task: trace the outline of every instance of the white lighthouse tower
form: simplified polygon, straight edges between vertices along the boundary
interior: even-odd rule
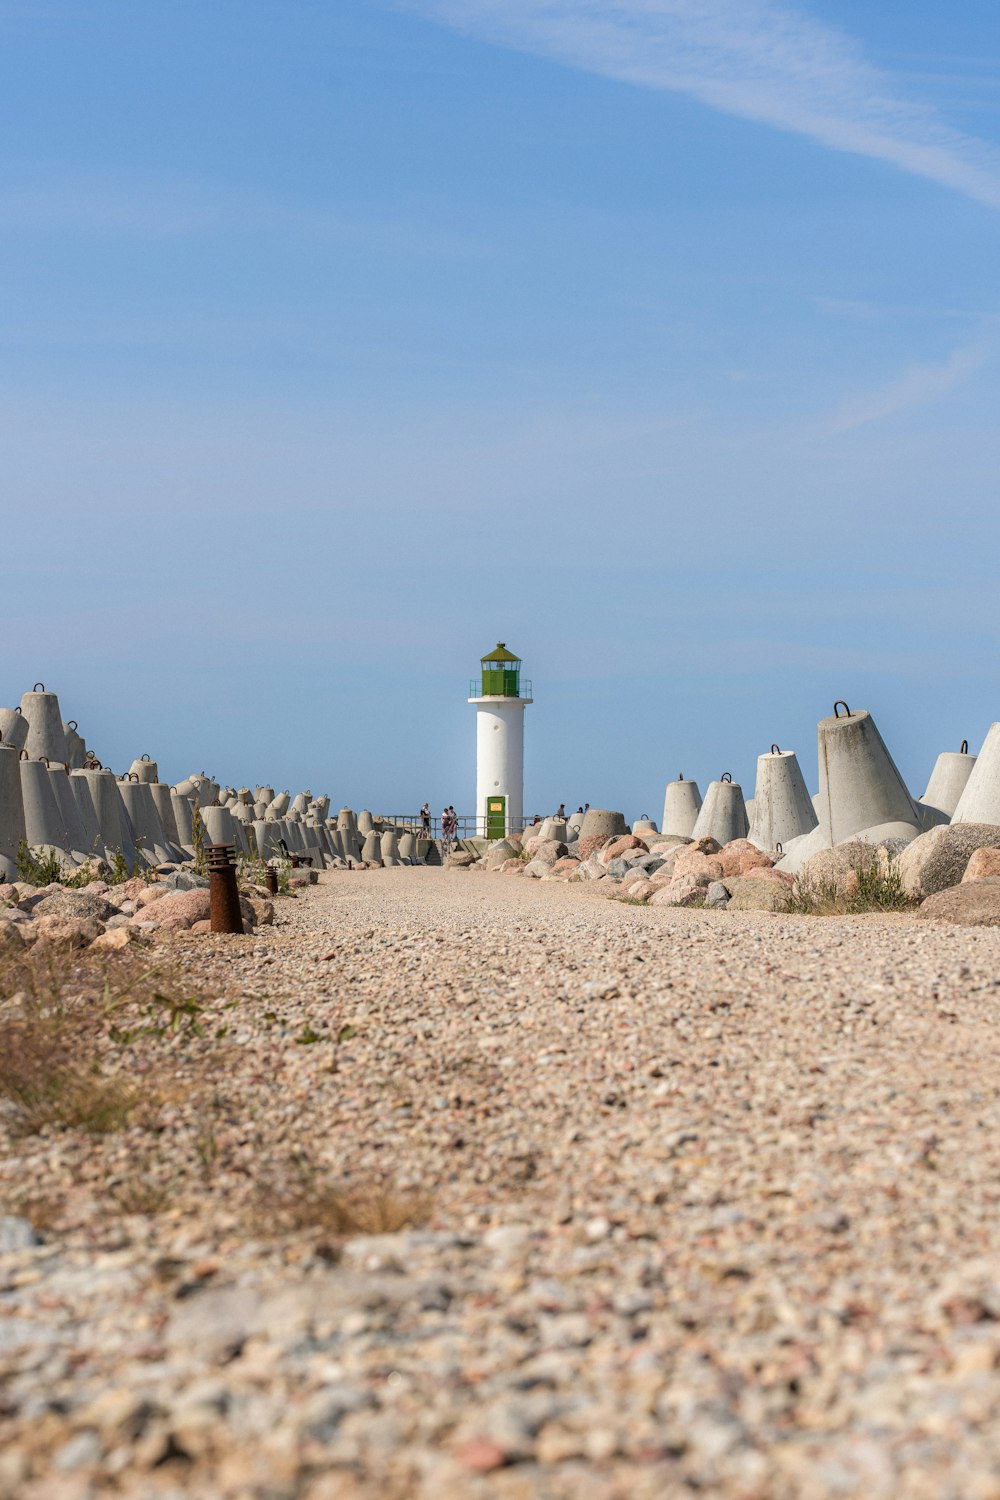
[[[496,839],[521,830],[523,823],[524,709],[532,702],[530,682],[525,682],[522,696],[521,661],[501,642],[481,660],[481,679],[471,684],[469,701],[477,706],[477,768],[476,825],[479,836]]]

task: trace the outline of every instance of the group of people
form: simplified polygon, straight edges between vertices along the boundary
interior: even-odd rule
[[[441,836],[444,841],[453,842],[458,836],[458,816],[453,806],[449,805],[443,809],[441,816]],[[421,809],[420,816],[423,836],[429,839],[432,835],[432,818],[429,803],[425,802]],[[555,815],[559,820],[565,820],[567,815],[565,805],[561,803]],[[585,813],[591,804],[587,803],[577,809],[577,813]],[[534,824],[538,824],[541,820],[537,813],[534,818]]]
[[[449,805],[443,809],[441,816],[441,836],[446,842],[453,842],[458,836],[458,816],[453,806]],[[428,802],[424,803],[420,814],[423,836],[427,838],[431,837],[432,818]]]

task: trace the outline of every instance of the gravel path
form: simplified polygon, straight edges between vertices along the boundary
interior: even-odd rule
[[[248,939],[175,938],[169,953],[215,1000],[198,1026],[115,1054],[155,1096],[145,1117],[110,1137],[56,1129],[10,1141],[0,1173],[9,1206],[53,1200],[41,1244],[0,1255],[0,1495],[35,1500],[184,1496],[226,1500],[663,1500],[695,1493],[744,1500],[844,1497],[1000,1498],[1000,1041],[1000,931],[875,917],[812,919],[621,906],[585,888],[456,871],[403,869],[326,875],[299,899],[278,901],[279,924]],[[415,1214],[420,1226],[343,1238],[334,1211],[346,1200],[391,1223]]]

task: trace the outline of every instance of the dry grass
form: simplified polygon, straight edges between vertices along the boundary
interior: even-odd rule
[[[894,863],[882,864],[873,850],[872,857],[859,859],[846,880],[799,878],[791,889],[782,910],[784,914],[823,916],[912,911],[920,904],[904,890],[898,868]]]
[[[391,1233],[425,1224],[432,1209],[432,1197],[428,1191],[400,1191],[391,1185],[343,1186],[331,1180],[323,1167],[306,1156],[295,1156],[279,1168],[268,1171],[258,1184],[257,1210],[258,1228],[267,1225],[271,1231],[319,1230],[337,1239],[358,1235]]]
[[[160,997],[166,976],[128,954],[104,960],[45,947],[0,958],[0,1117],[13,1135],[35,1134],[50,1127],[77,1129],[100,1136],[129,1125],[138,1107],[156,1105],[155,1092],[137,1084],[134,1054],[128,1071],[120,1067],[124,1050],[115,1044],[115,1020],[128,1013],[143,1016]]]
[[[14,1134],[35,1134],[50,1126],[76,1127],[97,1135],[124,1128],[141,1097],[132,1086],[114,1077],[102,1076],[98,1060],[88,1052],[81,1030],[63,1019],[56,1021],[49,1017],[34,1017],[0,1024],[0,1096],[12,1108],[11,1129]]]

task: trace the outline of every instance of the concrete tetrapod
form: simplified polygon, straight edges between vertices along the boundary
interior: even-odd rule
[[[280,846],[281,832],[281,825],[276,821],[257,820],[251,825],[255,836],[258,857],[265,862],[270,860],[283,858],[283,853]]]
[[[201,810],[205,831],[205,844],[228,844],[235,845],[238,852],[247,853],[246,844],[241,825],[237,824],[228,808],[220,806],[213,806]]]
[[[26,841],[31,848],[46,848],[60,851],[69,856],[71,851],[65,845],[66,832],[63,812],[58,803],[46,760],[21,759],[19,763]]]
[[[69,772],[68,781],[71,792],[75,798],[87,839],[87,849],[106,859],[108,854],[104,841],[97,812],[87,779],[80,774],[79,768]]]
[[[344,807],[339,810],[337,817],[337,825],[338,829],[349,829],[354,832],[358,832],[358,822],[353,811],[349,808]]]
[[[148,783],[150,795],[160,820],[168,844],[183,854],[183,843],[176,821],[171,790],[167,784],[156,782]]]
[[[28,722],[19,708],[0,708],[0,743],[13,748],[18,751],[24,748],[29,730]]]
[[[565,843],[568,835],[567,825],[565,820],[552,816],[544,818],[535,835],[546,840],[554,840],[561,843]]]
[[[623,813],[611,810],[591,808],[586,812],[580,832],[581,839],[598,836],[617,836],[626,835],[629,831]],[[525,836],[535,836],[539,830],[536,826],[530,831],[525,828]]]
[[[1000,722],[994,722],[990,727],[965,787],[961,794],[951,819],[952,823],[977,823],[1000,825]]]
[[[781,751],[775,744],[770,753],[758,757],[753,817],[748,834],[749,840],[761,849],[769,852],[785,848],[795,839],[811,832],[819,823],[795,754],[790,751]]]
[[[288,791],[283,791],[272,797],[269,806],[269,812],[278,818],[283,818],[290,806],[291,799]]]
[[[267,786],[257,786],[254,792],[254,802],[263,804],[268,807],[274,801],[275,793],[273,787]]]
[[[73,773],[73,777],[85,779],[96,812],[102,840],[109,859],[120,853],[130,871],[145,862],[136,848],[131,822],[119,791],[119,784],[109,769],[84,769]]]
[[[183,857],[182,852],[169,843],[147,783],[129,778],[119,781],[119,788],[123,803],[131,821],[136,844],[150,863],[155,864],[180,862]]]
[[[665,792],[662,825],[663,834],[690,838],[702,806],[702,798],[697,783],[680,777],[667,785]]]
[[[158,782],[158,765],[148,755],[144,755],[133,761],[129,769],[129,774],[136,776],[139,781],[148,784]]]
[[[936,810],[944,815],[944,821],[951,820],[968,783],[978,758],[968,753],[968,742],[963,740],[960,752],[943,752],[938,756],[926,789],[919,802],[923,805]]]
[[[374,828],[374,821],[370,810],[362,810],[358,816],[356,825],[358,833],[366,835],[372,832]]]
[[[399,856],[402,861],[411,864],[416,864],[421,862],[418,857],[416,837],[411,831],[403,834],[399,841]]]
[[[380,842],[380,853],[382,865],[387,868],[398,867],[400,863],[398,843],[396,833],[390,830],[382,834]]]
[[[0,872],[5,880],[18,879],[16,861],[21,843],[26,841],[26,836],[20,768],[20,750],[0,742]]]
[[[189,856],[193,854],[193,798],[182,795],[174,789],[169,792],[178,844]]]
[[[381,866],[380,843],[379,835],[372,830],[366,834],[361,854],[362,861],[367,864]]]
[[[922,814],[910,795],[868,710],[852,710],[839,701],[833,715],[818,722],[819,791],[813,799],[819,825],[808,834],[791,842],[779,867],[784,871],[795,874],[813,853],[863,835],[871,841],[877,837],[913,838],[922,831]]]
[[[62,818],[63,829],[61,846],[83,861],[89,856],[98,857],[102,854],[99,845],[99,831],[95,829],[91,832],[85,828],[77,800],[70,785],[69,774],[64,765],[49,765],[49,777]]]
[[[20,702],[21,713],[28,721],[29,729],[24,745],[31,760],[44,758],[64,764],[68,761],[69,755],[57,694],[45,692],[44,684],[37,683],[32,691],[23,695]]]
[[[67,745],[68,755],[67,769],[70,770],[81,768],[85,764],[86,748],[85,742],[78,732],[77,722],[72,720],[64,723],[63,727]]]
[[[819,790],[818,821],[832,846],[843,842],[864,829],[894,823],[912,825],[915,833],[920,831],[920,814],[870,714],[864,710],[849,711],[846,704],[837,704],[834,715],[820,721],[818,728]],[[837,716],[836,708],[845,707],[845,714]]]
[[[733,840],[746,837],[749,826],[741,786],[733,782],[727,772],[721,779],[710,783],[691,836],[695,839],[712,836],[721,846]]]

